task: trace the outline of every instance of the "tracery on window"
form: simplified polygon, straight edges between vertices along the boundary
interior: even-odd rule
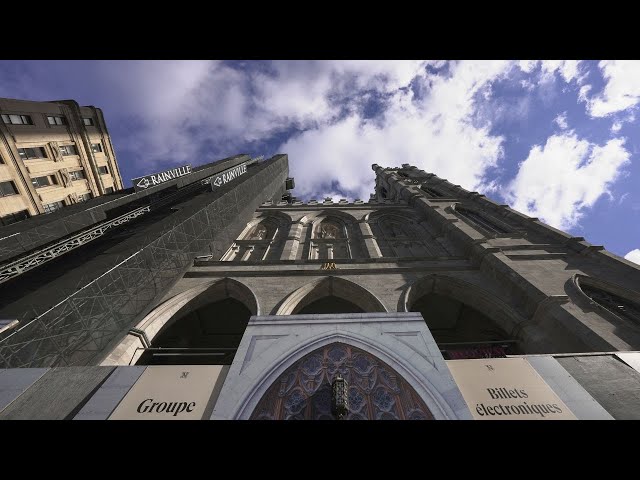
[[[333,221],[329,220],[325,220],[318,226],[316,234],[316,238],[321,239],[344,239],[345,237],[343,230],[340,225]]]
[[[447,256],[448,252],[434,239],[432,234],[416,220],[409,217],[391,214],[386,214],[379,217],[375,216],[371,223],[371,228],[383,257],[414,257],[437,256]]]
[[[587,285],[581,284],[580,286],[583,292],[592,300],[616,315],[620,317],[640,325],[640,305],[633,301],[591,285]]]
[[[247,239],[256,240],[262,240],[266,239],[267,235],[267,228],[262,224],[257,224],[253,229],[249,235]]]

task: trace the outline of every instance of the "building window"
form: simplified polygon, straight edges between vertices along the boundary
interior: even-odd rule
[[[64,146],[60,146],[59,148],[63,156],[76,155],[78,154],[77,151],[76,147],[73,145],[66,145]]]
[[[2,119],[4,123],[9,124],[13,124],[18,125],[22,124],[27,125],[33,125],[32,118],[28,115],[9,114],[9,115],[2,114]]]
[[[592,300],[611,312],[622,318],[630,321],[640,326],[640,305],[630,300],[591,285],[581,285],[582,291]]]
[[[36,177],[31,179],[32,183],[35,188],[39,188],[58,184],[56,177],[52,175],[48,176]]]
[[[94,124],[93,119],[89,117],[83,117],[83,122],[85,126],[93,126]]]
[[[93,153],[99,153],[103,152],[103,151],[101,143],[94,143],[96,144],[92,144],[91,146]]]
[[[43,207],[45,211],[46,214],[51,213],[55,211],[64,207],[64,203],[61,201],[57,201],[59,202],[55,202],[47,204],[43,204]]]
[[[18,194],[18,192],[16,188],[14,183],[11,181],[6,181],[4,182],[0,182],[0,197],[9,196]]]
[[[0,156],[0,164],[4,164],[5,163],[1,155]]]
[[[69,175],[72,180],[77,180],[86,179],[85,173],[84,170],[76,170],[78,171],[73,171],[69,172]]]
[[[0,225],[6,226],[29,218],[28,210],[23,210],[18,212],[12,213],[8,215],[0,217]]]
[[[61,116],[47,116],[48,123],[51,125],[66,125],[66,121],[65,117]]]
[[[428,194],[432,197],[440,198],[445,196],[444,195],[438,191],[434,189],[429,187],[424,186],[423,185],[422,190]]]
[[[78,195],[78,202],[84,202],[93,198],[93,196],[90,192]]]
[[[101,175],[104,175],[109,174],[109,171],[107,166],[100,166],[99,165],[98,170]]]
[[[479,226],[491,233],[500,234],[507,233],[507,230],[501,227],[478,213],[468,210],[464,208],[457,207],[456,212],[465,219],[469,220]]]
[[[44,147],[35,147],[33,148],[19,148],[18,151],[21,159],[23,160],[43,158],[47,158],[47,156]]]
[[[105,189],[105,193],[108,194],[115,192],[114,187],[106,187]]]

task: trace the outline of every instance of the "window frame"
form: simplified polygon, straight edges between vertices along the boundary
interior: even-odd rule
[[[72,180],[73,181],[86,180],[86,174],[84,170],[85,169],[77,169],[79,170],[74,170],[69,172],[69,176]],[[76,176],[76,174],[80,174],[80,176]]]
[[[94,198],[93,194],[90,192],[84,192],[86,193],[78,194],[77,198],[77,202],[80,203],[81,202],[85,202]],[[88,196],[88,198],[84,198],[87,196]]]
[[[107,165],[101,165],[103,166],[98,166],[98,171],[100,175],[109,175],[110,173],[109,169]],[[104,170],[104,171],[102,170],[103,168]]]
[[[47,119],[48,125],[53,126],[63,126],[67,125],[67,120],[65,116],[63,115],[47,115]],[[52,124],[52,119],[54,120]],[[60,121],[60,123],[57,122]]]
[[[47,159],[49,158],[44,147],[40,146],[41,147],[22,147],[17,149],[20,159],[24,161],[29,160]],[[27,150],[39,150],[42,156],[35,156],[33,157],[27,156]]]
[[[56,178],[55,174],[51,174],[47,175],[43,175],[38,177],[35,177],[31,178],[32,185],[37,189],[46,187],[51,186],[55,186],[59,185],[58,179]],[[43,179],[41,178],[46,178],[49,183],[45,185],[36,185],[38,182],[39,184],[38,179]]]
[[[60,200],[60,201],[51,202],[46,204],[42,204],[44,211],[45,214],[49,214],[61,209],[65,207],[66,206],[64,202],[65,201]],[[47,207],[53,205],[57,205],[60,204],[61,206],[52,209]]]
[[[103,147],[101,142],[97,142],[99,143],[92,143],[91,146],[92,153],[104,153]],[[97,151],[95,148],[97,146],[99,147]]]
[[[78,153],[77,149],[75,145],[69,144],[71,145],[65,145],[59,146],[60,151],[62,155],[63,156],[67,156],[78,155]],[[66,149],[67,149],[70,148],[73,150],[73,153],[65,153]]]
[[[83,125],[86,126],[95,126],[95,124],[93,120],[93,117],[82,117]],[[88,121],[89,123],[86,122]]]
[[[0,197],[7,197],[17,195],[21,194],[20,193],[16,185],[13,180],[9,180],[5,181],[1,181],[0,184]],[[5,193],[5,192],[1,186],[5,184],[10,184],[13,190],[13,193]]]
[[[34,125],[31,115],[15,114],[6,114],[2,113],[1,116],[3,123],[10,125]],[[11,117],[19,117],[21,122],[13,122]]]

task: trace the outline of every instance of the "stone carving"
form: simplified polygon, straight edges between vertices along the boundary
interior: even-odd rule
[[[336,239],[341,237],[340,232],[340,228],[336,224],[328,222],[322,222],[321,229],[320,238],[327,239]]]
[[[64,168],[60,170],[60,176],[62,179],[64,187],[68,187],[72,186],[72,180],[69,174],[68,169]]]
[[[266,239],[267,235],[267,229],[263,224],[259,224],[254,227],[248,239],[253,240],[262,240]]]

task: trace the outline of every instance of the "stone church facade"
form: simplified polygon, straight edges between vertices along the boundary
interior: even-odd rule
[[[263,160],[238,155],[207,165],[143,191],[127,190],[111,199],[91,199],[91,212],[73,206],[4,228],[0,242],[0,292],[0,419],[209,419],[214,420],[347,419],[351,420],[532,419],[640,419],[640,267],[585,241],[409,165],[385,168],[375,165],[375,191],[368,201],[296,200],[286,154]]]
[[[385,168],[373,164],[376,177],[375,193],[368,202],[339,200],[264,202],[222,256],[201,256],[147,316],[105,358],[101,365],[163,365],[184,362],[187,354],[193,363],[217,363],[222,365],[212,419],[330,418],[328,389],[337,371],[350,377],[351,419],[463,419],[472,418],[444,361],[453,360],[565,354],[640,350],[640,267],[578,237],[574,237],[413,166]],[[167,352],[175,352],[177,360],[171,360]]]

